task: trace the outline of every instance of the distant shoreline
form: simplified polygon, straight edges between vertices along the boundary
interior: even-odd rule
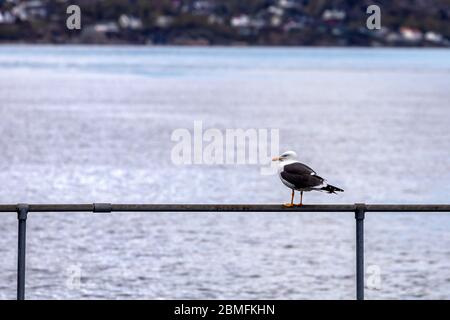
[[[67,42],[63,43],[43,42],[29,42],[15,41],[11,42],[5,41],[0,41],[0,46],[9,46],[13,45],[24,46],[30,45],[31,46],[83,46],[90,47],[88,46],[109,47],[143,47],[168,48],[172,47],[189,48],[282,48],[286,49],[293,48],[312,48],[310,49],[318,48],[343,49],[347,48],[355,49],[359,48],[364,49],[444,49],[450,49],[450,46],[424,46],[422,45],[386,46],[356,45],[347,45],[343,46],[337,45],[286,45],[279,44],[275,45],[261,44],[237,44],[233,45],[215,44],[204,45],[194,44],[190,45],[184,44],[154,44],[117,42],[105,43],[89,43]]]

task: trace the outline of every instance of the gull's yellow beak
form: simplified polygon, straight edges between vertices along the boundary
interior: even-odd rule
[[[274,161],[279,161],[280,159],[280,157],[275,157],[271,160]]]

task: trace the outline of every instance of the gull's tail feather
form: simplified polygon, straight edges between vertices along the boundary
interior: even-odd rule
[[[338,192],[344,192],[344,190],[336,187],[332,185],[327,185],[324,187],[320,189],[329,193],[333,193],[336,194]]]

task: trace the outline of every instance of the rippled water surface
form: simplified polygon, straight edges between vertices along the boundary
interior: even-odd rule
[[[257,165],[174,165],[171,160],[171,133],[180,127],[193,131],[194,120],[202,121],[205,128],[280,129],[280,150],[295,149],[301,159],[332,183],[345,189],[341,195],[305,194],[305,203],[449,203],[450,196],[450,50],[354,49],[186,48],[0,46],[0,203],[80,203],[103,202],[130,203],[279,203],[288,201],[290,193],[274,175],[262,175]],[[352,214],[338,213],[203,214],[187,213],[94,215],[73,213],[45,214],[33,213],[28,221],[27,296],[32,299],[117,298],[266,298],[271,299],[354,298],[354,219]],[[371,299],[390,298],[450,298],[450,215],[432,213],[426,214],[372,213],[366,218],[366,269],[379,270],[381,282],[377,289],[372,288],[373,279],[368,273],[366,297]],[[16,216],[2,213],[0,225],[0,299],[15,298],[16,264]]]

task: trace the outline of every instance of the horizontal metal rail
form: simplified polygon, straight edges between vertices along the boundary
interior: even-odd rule
[[[306,205],[287,208],[278,204],[121,204],[96,203],[92,204],[29,204],[28,212],[355,212],[357,206],[362,205],[365,212],[450,212],[450,205],[444,204],[411,204],[407,205],[403,204],[328,204]],[[18,205],[13,204],[7,205],[0,205],[0,212],[17,212]]]
[[[354,212],[356,223],[356,297],[359,301],[364,299],[364,221],[366,212],[450,212],[450,205],[444,204],[385,204],[381,205],[360,203],[352,204],[305,205],[286,208],[278,204],[124,204],[95,203],[91,204],[9,204],[0,205],[0,212],[17,212],[18,224],[18,250],[17,285],[17,300],[25,300],[25,278],[26,238],[26,224],[28,213],[33,212],[87,212],[100,213],[123,212],[293,212]]]

